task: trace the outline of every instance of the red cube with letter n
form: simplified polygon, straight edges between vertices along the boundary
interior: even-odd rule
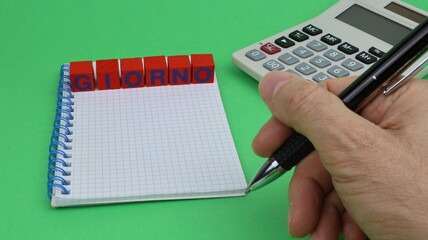
[[[168,58],[169,80],[169,84],[172,85],[177,85],[190,84],[191,82],[191,64],[189,58],[189,56],[185,55],[181,55],[179,56],[169,56]]]

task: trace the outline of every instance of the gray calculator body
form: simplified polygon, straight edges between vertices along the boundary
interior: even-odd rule
[[[233,53],[233,62],[245,72],[258,81],[266,74],[271,71],[286,71],[294,73],[314,82],[320,82],[331,78],[360,75],[428,15],[426,12],[403,2],[387,0],[342,0],[337,3],[318,16],[310,20],[260,41]]]

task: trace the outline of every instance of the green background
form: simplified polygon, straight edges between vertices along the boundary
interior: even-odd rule
[[[232,52],[314,17],[334,4],[335,0],[316,1],[312,0],[287,1],[283,0],[257,1],[250,0],[208,1],[169,1],[161,0],[119,1],[1,1],[0,6],[0,230],[0,239],[243,239],[291,239],[286,224],[288,206],[287,189],[290,173],[265,189],[244,197],[133,203],[100,206],[52,209],[46,195],[46,180],[48,149],[54,116],[59,70],[62,63],[72,61],[182,54],[213,53],[216,61],[216,69],[224,105],[246,177],[248,182],[264,160],[252,153],[251,142],[258,130],[270,116],[257,91],[257,83],[232,64],[231,57]],[[405,0],[411,4],[428,11],[428,2],[424,0]]]

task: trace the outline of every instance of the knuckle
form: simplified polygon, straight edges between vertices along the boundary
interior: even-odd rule
[[[328,91],[328,80],[324,81],[323,81],[317,84],[318,86],[324,89],[327,89]],[[331,80],[330,78],[329,80]]]

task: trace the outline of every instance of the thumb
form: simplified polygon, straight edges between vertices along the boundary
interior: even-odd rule
[[[260,94],[275,118],[308,138],[320,154],[326,153],[331,155],[323,163],[329,165],[335,165],[334,160],[342,161],[347,159],[351,156],[350,151],[360,155],[362,145],[370,145],[376,137],[377,127],[373,124],[347,108],[339,98],[318,84],[311,83],[295,75],[284,72],[272,72],[265,76],[259,86]],[[365,159],[362,155],[360,159]]]

